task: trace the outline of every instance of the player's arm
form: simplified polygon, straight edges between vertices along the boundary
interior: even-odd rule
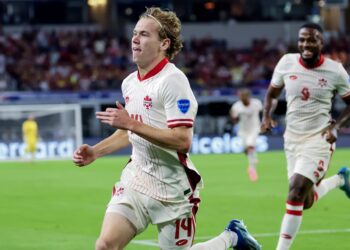
[[[173,128],[169,128],[163,129],[153,127],[143,123],[131,118],[128,113],[120,103],[117,103],[117,108],[107,108],[106,111],[96,112],[96,116],[101,122],[109,125],[113,127],[121,129],[128,130],[136,134],[152,143],[162,147],[175,150],[182,153],[186,153],[189,151],[192,141],[192,136],[193,132],[191,127],[181,126]]]
[[[231,122],[234,124],[238,123],[239,119],[239,117],[238,117],[233,109],[234,108],[231,108],[229,113]]]
[[[183,126],[172,128],[161,129],[152,127],[143,123],[134,120],[134,121],[130,123],[129,130],[133,132],[152,143],[162,147],[175,150],[181,153],[188,153],[192,143],[192,135],[193,133],[192,128]]]
[[[267,132],[272,129],[271,128],[275,126],[275,122],[272,119],[272,114],[277,105],[277,100],[282,92],[283,88],[281,88],[275,87],[270,84],[267,91],[264,99],[263,110],[262,120],[261,127],[261,132],[263,133]]]
[[[333,143],[335,142],[337,138],[336,131],[338,131],[350,118],[350,94],[345,97],[342,98],[344,102],[345,102],[347,106],[343,109],[336,121],[334,122],[322,132],[322,135],[324,135],[326,139],[329,143]]]
[[[98,158],[111,153],[119,150],[126,147],[130,144],[128,137],[128,134],[126,130],[119,129],[110,136],[98,143],[92,146],[85,144],[82,145],[75,150],[73,154],[73,161],[75,165],[80,166],[86,166],[94,161]]]

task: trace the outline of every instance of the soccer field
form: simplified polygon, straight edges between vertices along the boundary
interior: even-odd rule
[[[106,157],[85,168],[75,167],[71,161],[43,161],[32,164],[23,162],[13,163],[0,162],[0,249],[9,250],[29,249],[34,250],[79,250],[94,249],[94,243],[99,233],[106,205],[109,200],[112,188],[128,158],[124,157]],[[282,151],[260,153],[258,170],[260,179],[255,183],[249,182],[246,171],[246,159],[243,154],[209,155],[192,155],[192,159],[201,173],[206,186],[201,193],[202,200],[197,217],[197,241],[206,240],[222,232],[229,220],[233,218],[243,219],[250,231],[262,244],[265,250],[275,250],[281,220],[284,213],[287,190],[287,181],[284,155]],[[292,249],[301,250],[339,250],[350,249],[350,201],[341,190],[335,190],[321,200],[310,211],[305,211],[300,232],[295,241]],[[156,249],[157,235],[155,228],[151,226],[140,236],[135,239],[126,249]],[[349,164],[349,149],[338,149],[334,154],[328,176],[337,172],[340,166]]]

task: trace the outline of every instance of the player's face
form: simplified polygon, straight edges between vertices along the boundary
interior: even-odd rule
[[[245,93],[240,93],[239,96],[240,99],[245,106],[248,106],[250,102],[250,98],[249,94]]]
[[[143,68],[147,68],[160,58],[164,56],[163,41],[160,40],[159,35],[159,25],[156,21],[151,18],[141,18],[137,23],[134,29],[133,34],[131,48],[132,46],[132,56],[133,60],[139,67]]]
[[[318,61],[323,45],[323,41],[321,33],[318,30],[310,28],[303,28],[299,30],[298,43],[298,47],[303,61],[307,64],[311,65]]]

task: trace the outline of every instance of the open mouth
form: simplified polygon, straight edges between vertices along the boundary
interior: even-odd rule
[[[309,58],[313,57],[314,53],[312,51],[308,50],[304,50],[303,52],[302,50],[302,57],[305,58]]]

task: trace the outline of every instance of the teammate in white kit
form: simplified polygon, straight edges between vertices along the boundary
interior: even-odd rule
[[[260,132],[260,113],[262,110],[262,104],[260,100],[255,98],[251,98],[251,93],[249,89],[240,89],[239,92],[239,101],[235,102],[232,106],[230,112],[231,119],[233,123],[238,123],[238,130],[237,134],[240,138],[242,142],[244,147],[244,151],[247,156],[248,160],[248,174],[251,181],[257,181],[258,175],[256,170],[257,158],[256,150],[255,150],[257,138]]]
[[[111,249],[122,249],[138,234],[145,230],[150,223],[157,226],[160,249],[213,249],[218,250],[233,247],[237,249],[260,249],[260,245],[248,232],[242,222],[238,220],[232,220],[223,233],[209,241],[192,246],[196,227],[195,216],[199,203],[199,190],[202,186],[201,177],[189,158],[188,152],[191,145],[193,133],[192,129],[196,114],[198,105],[190,87],[188,79],[175,65],[169,62],[183,48],[180,36],[181,23],[173,11],[164,11],[159,8],[149,8],[141,16],[134,29],[131,43],[133,60],[139,69],[127,77],[122,83],[122,92],[125,102],[125,108],[118,102],[115,108],[108,108],[104,111],[97,112],[96,116],[100,121],[117,129],[115,133],[93,146],[85,145],[80,146],[74,153],[73,160],[77,166],[84,166],[89,164],[99,157],[111,153],[132,144],[132,156],[123,171],[119,182],[114,186],[113,195],[107,208],[100,236],[96,243],[96,249],[100,250]]]
[[[284,136],[289,182],[289,191],[286,206],[286,211],[282,223],[277,250],[285,250],[290,248],[301,224],[303,210],[311,207],[314,202],[326,195],[329,191],[340,187],[350,199],[350,187],[349,180],[350,170],[346,167],[341,168],[337,174],[324,180],[337,136],[336,132],[350,116],[350,95],[349,76],[341,64],[323,56],[321,52],[323,45],[322,28],[316,24],[310,23],[302,26],[299,31],[298,38],[298,46],[300,54],[286,54],[281,58],[274,71],[273,76],[265,97],[262,125],[262,132],[267,132],[271,127],[271,101],[278,97],[284,87],[286,91],[287,110],[286,119],[286,130]],[[330,113],[334,93],[338,93],[347,105],[335,122],[331,120]]]

